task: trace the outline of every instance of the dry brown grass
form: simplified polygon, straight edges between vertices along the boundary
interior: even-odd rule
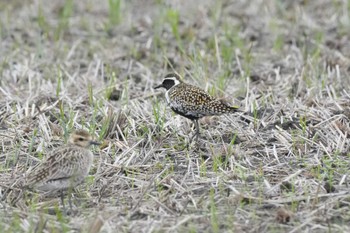
[[[111,12],[107,1],[77,1],[0,1],[0,143],[0,227],[5,232],[248,232],[350,232],[349,154],[350,82],[349,2],[337,0],[303,1],[227,1],[122,1],[121,9]],[[28,168],[40,161],[47,151],[63,143],[72,129],[84,127],[105,143],[95,151],[96,157],[89,179],[72,194],[75,205],[74,214],[67,216],[60,215],[59,198],[47,197],[19,189],[18,182]],[[200,86],[216,96],[241,104],[244,114],[205,118],[201,122],[201,140],[200,149],[180,150],[188,139],[192,124],[184,118],[174,115],[166,106],[162,95],[151,88],[167,73],[174,70],[184,75],[187,82]]]

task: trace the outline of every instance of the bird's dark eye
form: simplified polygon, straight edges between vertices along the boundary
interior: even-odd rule
[[[77,139],[80,141],[84,141],[84,138],[80,137]]]

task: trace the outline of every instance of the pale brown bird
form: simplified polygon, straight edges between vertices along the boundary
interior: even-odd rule
[[[237,107],[233,107],[222,101],[210,95],[203,90],[195,86],[185,83],[181,81],[180,76],[174,73],[169,73],[171,74],[166,75],[162,83],[154,88],[165,88],[166,90],[165,96],[168,104],[172,110],[176,113],[193,121],[195,124],[196,131],[190,139],[189,144],[195,136],[198,143],[199,127],[198,120],[205,116],[222,115],[220,114],[233,113],[239,111]]]
[[[68,189],[73,188],[82,183],[88,174],[93,161],[93,153],[87,148],[91,145],[99,145],[100,143],[93,141],[91,136],[86,130],[77,130],[71,134],[67,145],[54,150],[39,164],[26,174],[26,187],[45,192],[50,192],[57,191],[61,192],[61,201],[64,208],[64,197],[63,192]]]

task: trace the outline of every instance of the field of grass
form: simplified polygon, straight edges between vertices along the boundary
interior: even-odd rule
[[[289,1],[275,0],[192,0],[130,0],[86,1],[0,0],[0,232],[289,232],[350,232],[350,0]],[[26,171],[43,159],[50,150],[65,143],[70,132],[84,127],[104,145],[94,148],[95,160],[87,181],[71,193],[74,211],[69,215],[61,214],[60,198],[21,190],[18,186]],[[169,72],[176,72],[182,75],[184,81],[203,88],[213,95],[224,99],[241,108],[242,113],[204,118],[200,121],[201,137],[198,147],[192,144],[188,150],[182,150],[194,128],[192,122],[171,112],[165,101],[164,92],[152,89]]]

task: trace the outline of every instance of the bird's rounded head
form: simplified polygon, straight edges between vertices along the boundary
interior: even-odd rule
[[[161,88],[166,88],[164,89],[168,90],[173,87],[181,83],[180,77],[179,75],[174,73],[171,73],[166,75],[162,83],[154,88],[156,89]]]
[[[91,145],[100,145],[100,143],[93,141],[92,136],[85,130],[76,130],[71,134],[69,139],[69,143],[74,145],[86,148],[90,146]]]

